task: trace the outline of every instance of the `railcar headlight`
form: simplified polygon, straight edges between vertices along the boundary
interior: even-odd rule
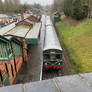
[[[47,65],[47,63],[44,64]]]

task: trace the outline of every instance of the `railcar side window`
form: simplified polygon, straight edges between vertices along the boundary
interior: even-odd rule
[[[56,58],[59,59],[60,59],[60,54],[56,55]]]

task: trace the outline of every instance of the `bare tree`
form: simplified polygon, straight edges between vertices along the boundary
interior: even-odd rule
[[[3,4],[2,0],[0,0],[0,11],[3,12]]]
[[[53,11],[60,11],[61,12],[64,6],[64,0],[54,0],[53,9]]]

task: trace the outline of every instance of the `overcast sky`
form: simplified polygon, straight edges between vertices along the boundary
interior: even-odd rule
[[[54,3],[53,2],[53,0],[21,0],[21,3],[26,3],[31,4],[38,3],[42,5],[46,5]]]

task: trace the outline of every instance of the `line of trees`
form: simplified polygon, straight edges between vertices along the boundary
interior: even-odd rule
[[[4,13],[10,12],[17,11],[20,5],[20,0],[4,0],[4,2],[1,0],[0,1],[0,10],[3,14]]]
[[[20,0],[4,0],[4,2],[1,0],[0,1],[0,13],[8,13],[6,14],[12,15],[12,14],[20,12],[22,9],[23,12],[27,10],[28,9],[33,9],[34,8],[41,9],[43,7],[39,4],[36,4],[32,5],[28,4],[24,3],[26,4],[21,4]]]
[[[91,18],[92,18],[92,0],[89,0],[89,10],[88,17]]]
[[[88,16],[92,16],[92,0],[54,0],[53,9],[54,11],[58,10],[61,11],[59,10],[63,11],[66,16],[70,16],[78,20],[82,19]]]
[[[88,6],[89,8],[88,4],[88,0],[64,0],[64,11],[65,15],[70,16],[78,20],[82,19],[88,16]]]

